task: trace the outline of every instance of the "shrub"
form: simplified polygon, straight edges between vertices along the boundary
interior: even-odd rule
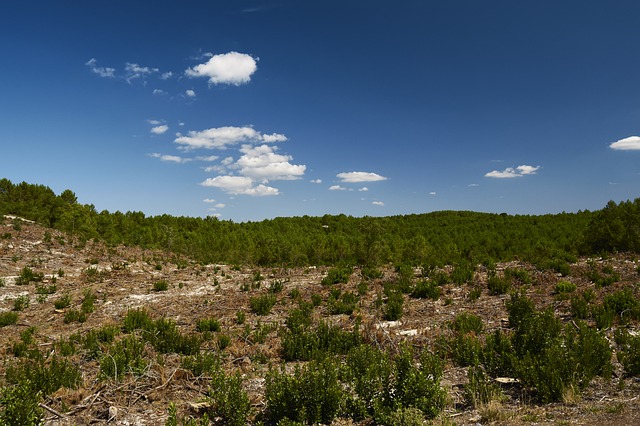
[[[459,334],[463,334],[474,333],[478,336],[483,330],[484,326],[481,318],[477,315],[463,312],[456,315],[456,316],[450,325],[453,330]]]
[[[341,267],[335,267],[329,270],[326,276],[322,279],[321,283],[324,285],[331,285],[341,283],[347,283],[350,277],[353,269],[349,266],[343,266]]]
[[[560,281],[556,284],[555,289],[555,293],[560,294],[572,293],[577,289],[576,284],[566,281]]]
[[[24,359],[19,363],[8,367],[5,376],[7,383],[19,385],[28,382],[33,393],[42,393],[42,395],[50,395],[62,387],[73,389],[77,388],[81,381],[81,374],[78,368],[73,363],[66,359],[60,358],[56,355],[46,358],[38,350],[32,353],[30,358]]]
[[[144,334],[146,340],[150,342],[157,351],[161,353],[177,353],[185,355],[193,355],[198,353],[202,342],[199,336],[195,335],[186,335],[181,333],[173,320],[164,318],[160,318],[153,323],[153,327],[150,333]]]
[[[0,411],[0,425],[14,425],[35,426],[40,425],[44,416],[44,412],[39,406],[41,399],[41,393],[33,391],[31,384],[28,379],[14,385],[0,388],[0,407],[4,407]]]
[[[69,307],[71,304],[71,297],[69,294],[65,294],[53,302],[56,309],[63,309]]]
[[[269,292],[272,293],[280,293],[284,289],[284,285],[282,281],[280,280],[274,280],[271,284],[269,288]]]
[[[269,294],[250,298],[250,307],[252,311],[256,314],[261,316],[268,315],[276,302],[276,296]]]
[[[616,333],[616,342],[619,346],[618,351],[616,352],[618,360],[622,365],[626,374],[630,376],[640,376],[640,335],[632,336],[625,330]]]
[[[17,322],[18,316],[17,312],[13,312],[9,311],[8,312],[4,312],[0,313],[0,328],[6,326],[15,324]]]
[[[391,290],[388,294],[387,299],[384,310],[384,317],[386,320],[393,321],[399,320],[403,314],[403,304],[404,300],[402,292],[398,290]]]
[[[433,300],[438,300],[441,294],[441,290],[439,286],[435,282],[428,280],[422,280],[417,282],[410,295],[413,298],[429,298]]]
[[[251,410],[251,404],[247,393],[242,387],[242,380],[239,374],[231,375],[226,375],[222,370],[218,370],[212,377],[211,385],[207,398],[212,406],[208,410],[211,418],[220,418],[223,424],[231,426],[245,426]]]
[[[368,279],[374,279],[381,278],[383,275],[382,271],[374,267],[370,266],[366,266],[361,269],[361,274],[363,278]]]
[[[54,284],[48,285],[50,286],[36,284],[36,294],[43,295],[47,295],[54,294],[57,290],[57,286]]]
[[[167,291],[168,289],[169,284],[168,281],[164,280],[162,280],[155,282],[153,285],[153,291],[156,292]]]
[[[22,311],[28,307],[30,302],[29,296],[27,295],[23,295],[14,299],[13,310],[14,311]]]
[[[212,352],[208,352],[206,353],[199,353],[193,356],[187,356],[182,358],[181,363],[182,368],[191,371],[196,376],[200,376],[207,375],[212,376],[221,370],[219,354]]]
[[[16,278],[15,285],[26,285],[32,282],[38,282],[42,281],[44,277],[44,273],[35,273],[32,269],[27,266],[25,266],[21,271],[20,275]]]
[[[522,284],[530,284],[532,280],[529,274],[525,269],[517,268],[506,268],[504,272],[506,278],[510,280],[516,279]]]
[[[331,315],[336,315],[340,314],[351,315],[355,309],[358,299],[354,293],[346,292],[338,297],[330,296],[328,300],[327,305],[328,310]]]
[[[519,292],[516,292],[511,294],[510,300],[506,301],[506,306],[509,316],[509,325],[514,328],[518,327],[523,322],[531,315],[535,312],[535,307],[532,301],[525,295]]]
[[[478,408],[486,405],[490,402],[499,398],[501,393],[499,388],[493,383],[489,379],[481,367],[473,366],[468,369],[468,383],[465,387],[465,398],[471,407]]]
[[[487,282],[487,286],[489,291],[491,295],[499,295],[507,293],[511,287],[511,280],[508,276],[502,277],[499,276],[494,272],[490,274]]]
[[[619,318],[622,323],[625,323],[632,319],[640,319],[640,302],[635,298],[631,289],[628,287],[605,296],[603,304],[606,309],[615,313]]]
[[[332,360],[326,359],[322,361],[313,361],[301,367],[297,365],[292,375],[288,375],[284,370],[271,369],[267,375],[265,393],[267,417],[271,423],[275,424],[284,419],[311,424],[319,423],[330,424],[340,411],[345,394],[338,378],[338,368]]]
[[[95,309],[94,304],[98,297],[93,293],[92,289],[89,288],[84,290],[83,295],[84,296],[81,305],[81,309],[83,313],[87,314],[92,313]]]
[[[206,332],[204,331],[215,332],[219,332],[221,329],[220,323],[217,319],[211,318],[206,319],[201,319],[197,321],[196,326],[196,330],[200,332]]]
[[[76,310],[77,309],[72,309],[65,312],[64,319],[64,324],[68,324],[72,322],[78,322],[83,323],[85,322],[87,318],[87,314],[85,312]]]
[[[228,335],[224,334],[220,334],[217,341],[218,347],[219,350],[222,351],[226,348],[231,344],[231,339]]]
[[[123,329],[128,333],[138,329],[147,330],[151,330],[153,327],[153,321],[149,315],[149,313],[143,308],[128,310],[126,315],[123,321]]]
[[[147,364],[145,357],[144,342],[137,336],[131,335],[123,338],[110,346],[107,353],[100,358],[100,373],[103,378],[112,378],[117,380],[129,373],[140,375],[146,370]]]

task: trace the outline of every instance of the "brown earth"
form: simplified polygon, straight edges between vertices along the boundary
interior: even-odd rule
[[[223,331],[233,339],[224,352],[225,370],[242,372],[244,385],[257,411],[263,406],[264,378],[270,364],[280,364],[278,331],[271,332],[263,343],[252,342],[252,332],[261,324],[283,324],[288,311],[297,303],[288,296],[296,288],[305,301],[320,293],[325,301],[330,289],[320,283],[327,270],[323,267],[261,269],[250,267],[238,268],[227,265],[203,265],[171,254],[130,247],[111,248],[95,242],[80,244],[71,237],[20,219],[0,218],[0,285],[0,312],[12,310],[15,298],[27,295],[30,305],[20,313],[17,324],[0,328],[0,373],[3,377],[6,366],[14,361],[11,346],[28,327],[36,326],[35,337],[39,350],[53,352],[55,343],[75,333],[83,334],[106,324],[120,324],[128,309],[144,307],[155,317],[165,316],[176,321],[183,332],[194,333],[197,319],[219,318]],[[168,404],[175,401],[180,415],[197,414],[208,389],[208,380],[181,369],[179,355],[153,355],[148,370],[140,377],[127,376],[119,382],[98,379],[99,365],[78,355],[72,356],[83,374],[83,385],[77,390],[63,389],[44,399],[47,425],[97,424],[140,425],[162,425],[166,421]],[[466,369],[448,364],[442,384],[449,394],[448,407],[435,424],[526,424],[627,425],[640,424],[640,381],[637,377],[625,378],[614,353],[614,375],[611,380],[597,379],[580,395],[561,403],[541,405],[534,402],[516,385],[503,385],[505,399],[477,410],[464,404],[464,385],[467,381]],[[440,300],[405,299],[403,316],[400,322],[384,322],[376,301],[381,294],[383,281],[393,277],[393,268],[386,268],[383,278],[371,281],[366,296],[362,298],[354,315],[329,315],[324,306],[315,309],[314,315],[323,316],[348,328],[353,326],[356,314],[361,316],[365,337],[373,343],[392,349],[407,340],[417,347],[431,346],[437,337],[451,333],[446,326],[458,313],[469,312],[481,316],[488,331],[507,326],[505,304],[506,296],[490,296],[486,288],[486,272],[478,267],[473,285],[445,285]],[[512,262],[497,268],[516,267],[527,269],[533,280],[534,285],[523,287],[539,308],[550,307],[565,321],[571,321],[569,301],[555,298],[552,291],[560,278],[552,272],[537,270],[530,265]],[[608,288],[598,289],[582,273],[587,267],[586,258],[574,264],[569,278],[579,289],[594,288],[599,297],[625,286],[632,286],[638,295],[637,259],[627,256],[618,256],[612,259],[596,261],[613,266],[623,279]],[[56,310],[53,301],[66,293],[72,297],[72,308],[78,308],[87,287],[97,295],[96,308],[83,323],[64,324],[65,310]],[[276,280],[284,282],[284,290],[277,295],[278,302],[268,316],[257,317],[249,308],[249,298],[262,293]],[[45,275],[44,283],[57,285],[57,293],[47,296],[37,295],[34,284],[16,285],[15,281],[25,266]],[[337,286],[353,292],[361,278],[356,269],[349,283]],[[170,284],[167,291],[153,291],[153,284],[164,279]],[[477,285],[483,289],[479,299],[471,301],[468,293]],[[258,273],[262,277],[260,288],[244,291],[240,288],[255,286]],[[238,311],[246,314],[246,324],[237,324]],[[213,348],[213,342],[203,344],[203,349]],[[613,344],[613,333],[610,329],[606,334]],[[351,424],[340,419],[336,424]]]

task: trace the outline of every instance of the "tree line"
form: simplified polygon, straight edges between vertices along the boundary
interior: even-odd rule
[[[602,210],[540,215],[515,215],[459,211],[447,211],[384,217],[333,215],[278,218],[256,222],[236,223],[211,217],[177,217],[169,215],[147,216],[143,212],[96,211],[95,206],[78,202],[76,195],[68,189],[57,195],[49,187],[24,182],[16,184],[5,178],[0,180],[0,214],[13,214],[73,235],[82,240],[97,239],[112,245],[136,245],[146,248],[167,250],[208,263],[216,262],[236,264],[277,265],[293,266],[323,264],[378,265],[391,262],[433,267],[448,264],[487,264],[516,258],[539,264],[556,260],[569,261],[580,255],[626,251],[640,253],[640,198],[633,201],[609,202]]]

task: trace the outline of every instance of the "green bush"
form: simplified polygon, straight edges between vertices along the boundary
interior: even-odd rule
[[[327,309],[331,315],[336,315],[340,314],[351,315],[355,309],[358,302],[358,297],[354,293],[350,292],[346,292],[338,297],[330,296],[327,302]]]
[[[193,356],[187,356],[182,358],[181,363],[182,368],[191,371],[196,376],[208,375],[210,377],[217,373],[221,370],[220,358],[218,354],[214,352],[208,352],[204,353],[199,353]]]
[[[147,341],[149,341],[158,352],[166,354],[169,353],[176,353],[186,355],[194,355],[198,353],[202,342],[199,336],[195,335],[188,335],[181,333],[174,320],[164,318],[160,318],[153,323],[153,327],[150,333],[146,333],[143,335]]]
[[[17,322],[18,316],[17,312],[16,312],[6,311],[8,312],[4,312],[0,313],[0,328],[6,326],[15,324]]]
[[[64,309],[70,306],[71,304],[71,297],[69,294],[65,294],[53,302],[56,309]]]
[[[28,307],[30,303],[30,300],[28,295],[23,295],[14,299],[13,310],[17,312],[22,311]]]
[[[221,326],[219,320],[212,318],[206,318],[204,319],[197,320],[196,325],[196,330],[200,332],[206,332],[204,331],[214,332],[218,332],[221,330]]]
[[[153,327],[153,321],[150,316],[148,312],[143,308],[139,308],[135,309],[128,310],[126,315],[123,321],[123,328],[125,332],[129,333],[133,331],[138,329],[150,331]]]
[[[0,388],[0,426],[7,426],[19,425],[28,426],[36,426],[40,425],[44,416],[44,411],[39,405],[42,397],[40,392],[34,392],[31,382],[26,379],[15,385]]]
[[[394,289],[388,292],[387,296],[387,300],[384,309],[384,317],[386,320],[393,321],[399,320],[403,314],[403,306],[404,300],[403,293],[399,290]]]
[[[283,370],[271,369],[267,375],[265,393],[267,417],[270,423],[275,424],[284,419],[311,424],[319,423],[330,424],[341,410],[343,401],[345,397],[343,389],[338,379],[338,369],[334,361],[327,359],[320,361],[313,361],[303,366],[296,366],[295,370],[291,376]]]
[[[499,295],[507,293],[511,287],[511,280],[508,276],[500,277],[495,272],[490,274],[487,283],[487,287],[491,295]]]
[[[83,323],[85,322],[87,318],[87,314],[85,312],[76,310],[77,309],[73,309],[66,311],[64,317],[64,323],[67,324],[74,322],[78,322]]]
[[[535,307],[532,301],[525,294],[518,292],[511,293],[510,299],[506,303],[506,307],[509,317],[509,323],[510,327],[516,328],[530,316],[535,312]]]
[[[487,376],[482,368],[477,366],[471,366],[468,371],[468,383],[465,387],[465,398],[471,407],[478,408],[484,406],[494,400],[499,399],[501,394],[500,390]]]
[[[129,335],[111,345],[106,353],[100,359],[100,375],[104,378],[110,378],[118,380],[125,375],[131,373],[138,375],[143,374],[147,367],[146,354],[144,347],[145,343],[137,335]]]
[[[427,298],[434,300],[438,300],[441,295],[441,290],[439,286],[433,281],[429,280],[422,280],[418,281],[410,294],[412,298],[418,298],[422,299]]]
[[[242,380],[239,373],[232,375],[227,375],[221,369],[213,375],[207,400],[211,403],[208,412],[211,418],[219,418],[224,425],[235,426],[245,426],[251,410],[251,404],[247,393],[242,387]]]
[[[464,312],[457,314],[453,321],[451,322],[450,326],[456,333],[460,334],[464,334],[473,333],[477,335],[481,334],[484,328],[483,320],[477,315]]]
[[[25,266],[21,271],[20,275],[16,278],[15,285],[26,285],[32,282],[41,282],[44,278],[44,273],[35,273],[32,269],[27,266]]]
[[[86,288],[83,293],[83,299],[81,305],[81,309],[83,313],[87,314],[92,313],[95,309],[94,305],[97,297],[90,288]]]
[[[626,375],[631,376],[640,376],[640,335],[636,335],[634,336],[630,335],[628,331],[624,330],[625,331],[617,331],[615,337],[619,347],[616,353],[618,361],[622,364]]]
[[[265,295],[250,298],[250,305],[251,311],[260,316],[268,315],[271,311],[276,302],[276,296],[269,294]]]
[[[56,284],[52,284],[48,286],[36,284],[36,294],[43,295],[48,295],[53,294],[57,291],[57,287]]]
[[[348,266],[344,266],[338,267],[331,268],[321,282],[324,285],[331,285],[341,283],[348,283],[350,277],[352,273],[352,267]]]
[[[532,280],[529,274],[525,269],[517,268],[506,268],[504,272],[505,277],[510,280],[510,281],[514,279],[518,281],[522,284],[531,284]]]
[[[169,286],[169,285],[168,281],[164,280],[162,280],[155,282],[153,285],[153,291],[156,292],[167,291]]]
[[[48,358],[38,351],[34,351],[29,358],[23,359],[17,364],[7,367],[5,377],[8,384],[21,386],[20,385],[28,382],[32,392],[44,395],[50,395],[59,389],[63,387],[71,389],[75,389],[80,385],[82,378],[80,371],[71,361],[54,355]]]
[[[555,293],[560,294],[562,294],[571,293],[575,291],[577,287],[576,284],[572,283],[568,281],[560,281],[556,284],[555,289]]]
[[[615,292],[605,296],[603,304],[606,309],[615,313],[623,324],[635,319],[640,319],[640,303],[634,296],[633,292],[630,288],[626,288]]]

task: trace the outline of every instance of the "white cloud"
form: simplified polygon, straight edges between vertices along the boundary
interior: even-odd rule
[[[230,126],[224,126],[226,127],[212,128],[201,131],[189,131],[187,136],[181,135],[175,139],[175,143],[181,145],[181,149],[189,150],[194,149],[225,149],[232,145],[249,142],[272,142],[277,140],[286,140],[285,135],[264,135],[249,126],[240,127]]]
[[[322,180],[320,179],[314,179],[309,182],[316,184],[321,184],[322,182]]]
[[[185,123],[180,121],[178,124],[178,125],[182,127],[183,125],[184,127]]]
[[[298,179],[303,176],[306,169],[306,165],[294,165],[290,163],[293,157],[286,155],[275,154],[276,148],[265,144],[255,147],[248,145],[244,145],[240,150],[243,154],[238,160],[235,165],[243,176],[247,176],[259,181],[267,182],[271,180],[293,180]]]
[[[147,122],[152,125],[158,125],[162,124],[162,121],[154,119],[148,119]]]
[[[379,201],[376,201],[372,202],[372,205],[379,206],[383,206],[385,205],[384,202]]]
[[[173,76],[173,73],[171,72],[165,72],[161,74],[160,78],[163,80],[167,80]]]
[[[479,187],[480,185],[476,183],[471,183],[473,184],[469,184],[468,187]]]
[[[498,178],[514,178],[523,176],[527,175],[536,174],[537,170],[539,170],[540,166],[536,166],[520,165],[515,168],[509,167],[501,171],[495,170],[489,172],[484,175],[485,177]]]
[[[228,193],[235,195],[266,196],[278,195],[280,191],[276,188],[270,187],[262,184],[255,186],[251,178],[243,176],[218,176],[214,178],[208,178],[200,184],[206,187],[216,187]]]
[[[154,89],[153,92],[154,96],[155,95],[163,96],[169,94],[165,91],[160,89]]]
[[[200,161],[211,162],[215,161],[220,157],[216,156],[199,156],[195,158]]]
[[[226,207],[226,204],[222,203],[219,203],[214,206],[214,207],[218,209],[221,209]]]
[[[429,195],[434,196],[435,196],[438,194],[434,191],[433,191],[429,193]]]
[[[97,60],[94,58],[92,58],[84,64],[88,66],[93,73],[105,78],[115,78],[115,69],[106,67],[97,67]]]
[[[225,166],[229,166],[229,165],[233,164],[234,159],[232,158],[234,157],[225,157],[221,162],[221,164]]]
[[[159,159],[162,161],[167,162],[171,162],[181,164],[186,163],[192,161],[191,159],[172,155],[165,155],[157,153],[152,153],[154,154],[150,154],[150,157]]]
[[[194,90],[188,89],[185,93],[187,97],[194,98],[192,97],[196,97],[196,94]]]
[[[363,187],[357,190],[360,192],[365,192],[369,191],[368,187]]]
[[[125,80],[130,84],[132,80],[139,79],[143,80],[149,75],[160,71],[156,68],[143,67],[135,63],[125,63]]]
[[[265,142],[269,143],[278,142],[282,142],[287,141],[287,137],[285,135],[273,133],[274,134],[268,135],[262,135],[262,140]]]
[[[165,125],[161,125],[151,128],[150,131],[152,133],[158,135],[164,134],[169,128],[169,126]]]
[[[366,182],[383,181],[388,179],[382,176],[375,173],[365,172],[344,172],[336,175],[342,182],[347,183],[357,183]]]
[[[640,150],[640,137],[636,136],[632,136],[622,139],[610,144],[609,148],[616,150]]]
[[[238,86],[249,82],[253,73],[257,70],[257,64],[255,59],[249,55],[233,51],[223,54],[213,55],[207,62],[186,70],[185,74],[190,77],[209,77],[209,84],[229,84]]]
[[[217,201],[214,199],[206,198],[208,199],[204,199],[203,202],[208,203],[214,203]]]
[[[339,185],[334,185],[328,188],[330,189],[328,190],[333,191],[346,191],[350,189],[343,187]]]

